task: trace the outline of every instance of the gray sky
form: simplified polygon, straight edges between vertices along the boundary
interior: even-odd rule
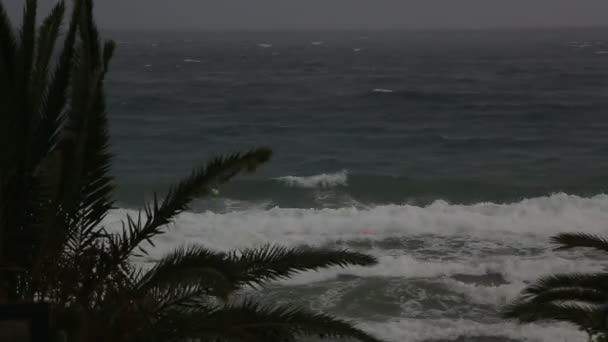
[[[254,29],[411,29],[514,27],[608,26],[608,0],[98,0],[96,4],[97,20],[101,27],[113,29],[225,29],[229,30]],[[18,14],[24,0],[0,0],[8,9],[12,17]],[[56,0],[39,0],[43,6],[52,4]]]

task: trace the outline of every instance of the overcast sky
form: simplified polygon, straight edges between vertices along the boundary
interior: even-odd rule
[[[412,29],[514,27],[549,27],[608,26],[608,0],[100,0],[95,2],[98,21],[101,27],[111,29],[222,29],[232,30],[249,29],[351,29],[367,30],[372,29]],[[24,0],[0,0],[8,9],[11,16],[18,15]],[[48,6],[57,0],[40,0],[40,4]]]

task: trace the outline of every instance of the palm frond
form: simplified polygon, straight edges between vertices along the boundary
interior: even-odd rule
[[[3,37],[0,40],[0,63],[4,66],[3,70],[12,73],[14,69],[14,61],[16,54],[17,46],[15,34],[13,30],[7,13],[2,3],[0,3],[0,37]],[[3,78],[6,77],[10,77],[10,74],[3,74]]]
[[[225,298],[235,289],[234,276],[230,271],[235,269],[231,264],[226,253],[212,251],[203,247],[198,247],[179,248],[161,259],[139,279],[135,288],[140,293],[146,293],[152,289],[160,289],[168,287],[183,286],[199,287],[198,291],[194,291],[188,296],[193,297],[204,295],[212,295]],[[169,303],[173,300],[162,300]],[[170,291],[167,295],[174,296]],[[183,298],[183,294],[178,295]]]
[[[210,294],[210,287],[206,284],[201,285],[190,283],[174,283],[173,285],[153,288],[144,295],[140,295],[140,301],[144,302],[149,298],[153,298],[152,306],[148,305],[148,309],[153,315],[160,316],[169,316],[176,312],[192,311],[203,306],[215,307],[221,305],[221,301],[216,297]],[[218,280],[212,273],[210,278],[204,279],[213,281]]]
[[[188,208],[189,204],[196,198],[208,195],[213,187],[226,182],[240,173],[254,171],[259,165],[268,161],[271,155],[271,150],[267,148],[258,148],[242,154],[238,153],[227,157],[218,157],[209,162],[205,167],[197,169],[188,177],[180,182],[170,190],[163,200],[159,201],[156,196],[151,204],[145,206],[144,210],[135,218],[128,216],[122,234],[114,238],[112,243],[118,251],[120,261],[126,260],[141,243],[146,241],[152,243],[151,238],[163,233],[162,227],[171,222],[174,217]]]
[[[556,302],[560,303],[565,302],[575,302],[591,304],[603,304],[608,302],[608,292],[595,289],[582,288],[578,287],[569,287],[567,288],[555,288],[532,295],[524,295],[523,298],[528,301],[539,304],[544,303]]]
[[[65,10],[65,4],[61,0],[52,10],[48,17],[45,19],[38,30],[38,38],[36,46],[36,56],[32,72],[31,90],[32,114],[32,126],[35,128],[30,131],[31,136],[27,138],[29,143],[35,143],[39,133],[38,126],[39,122],[45,113],[45,92],[47,92],[50,60],[54,51]],[[39,154],[32,157],[32,163],[37,164],[44,154],[38,151],[34,151]],[[47,148],[43,151],[48,152]]]
[[[92,18],[92,1],[84,0],[80,28],[80,43],[77,49],[79,58],[74,73],[72,88],[73,93],[68,125],[66,127],[70,141],[70,158],[68,166],[65,168],[62,206],[68,210],[73,219],[79,222],[77,234],[72,234],[81,250],[85,248],[95,240],[100,230],[98,226],[113,205],[112,194],[114,189],[113,180],[109,172],[112,157],[109,151],[109,136],[103,87],[103,80],[107,70],[103,69],[102,58],[98,33]]]
[[[39,141],[39,145],[52,147],[55,145],[59,129],[63,124],[62,116],[67,102],[68,90],[72,74],[75,52],[77,32],[82,10],[82,1],[74,1],[70,22],[69,26],[57,64],[52,76],[44,102],[46,105],[41,118],[42,120],[40,127]]]
[[[251,248],[238,252],[230,253],[229,260],[240,270],[238,274],[239,285],[258,285],[270,281],[289,278],[298,272],[316,270],[334,266],[343,267],[356,265],[361,266],[370,266],[376,264],[377,260],[370,255],[344,250],[316,249],[305,247],[289,248],[271,245],[267,245],[259,248]]]
[[[173,285],[177,283],[190,284],[196,284],[207,288],[207,294],[223,298],[234,290],[246,285],[254,286],[270,281],[288,278],[299,272],[315,270],[334,266],[343,267],[355,265],[362,266],[370,266],[376,263],[375,258],[361,253],[342,250],[330,250],[299,247],[290,248],[269,245],[258,248],[246,249],[242,251],[228,253],[212,251],[202,246],[195,246],[178,249],[164,257],[139,280],[138,290],[144,292],[150,288],[162,285]]]
[[[573,304],[537,303],[526,301],[515,301],[506,307],[502,313],[503,317],[509,319],[515,319],[522,323],[543,322],[557,321],[564,322],[568,322],[575,325],[581,329],[588,332],[600,329],[605,328],[606,306]]]
[[[600,236],[591,234],[583,233],[563,233],[558,235],[551,238],[552,242],[561,246],[556,249],[561,250],[574,248],[581,247],[593,248],[604,252],[608,252],[608,239],[604,238]]]
[[[104,43],[102,62],[103,62],[103,69],[107,72],[109,68],[109,62],[113,56],[115,51],[116,45],[114,41],[109,40]]]
[[[16,69],[14,101],[15,117],[15,132],[17,152],[18,157],[15,161],[19,174],[24,175],[27,173],[27,166],[30,160],[30,151],[27,139],[30,135],[32,128],[31,122],[33,117],[31,100],[30,87],[33,61],[35,56],[35,49],[37,0],[26,0],[23,13],[22,25],[16,59]]]
[[[379,342],[379,339],[355,327],[351,323],[324,314],[311,312],[300,308],[277,306],[265,306],[249,300],[238,303],[234,303],[223,306],[211,311],[204,310],[200,313],[192,312],[183,316],[180,323],[171,325],[176,326],[174,338],[200,338],[204,340],[221,341],[241,341],[244,336],[248,337],[247,341],[294,341],[300,337],[316,337],[326,339],[352,339],[365,342]]]
[[[583,273],[575,273],[573,274],[558,274],[544,277],[538,280],[533,284],[524,289],[523,295],[534,295],[560,288],[571,288],[575,287],[600,291],[604,291],[608,286],[608,273],[585,274]]]

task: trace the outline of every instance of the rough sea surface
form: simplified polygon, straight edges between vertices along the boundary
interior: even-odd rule
[[[606,270],[606,260],[580,252],[555,252],[547,240],[557,232],[574,231],[608,234],[608,65],[608,29],[581,30],[421,32],[321,32],[107,33],[119,43],[107,84],[120,209],[113,211],[108,220],[114,223],[145,200],[214,155],[268,144],[276,151],[273,161],[253,175],[237,179],[183,214],[158,241],[151,260],[173,247],[197,242],[220,250],[265,244],[345,247],[370,253],[380,258],[377,267],[337,269],[301,274],[288,281],[271,284],[257,295],[278,302],[291,302],[359,322],[360,327],[390,342],[405,341],[585,341],[586,336],[569,325],[518,325],[498,319],[498,311],[530,281],[555,272]]]

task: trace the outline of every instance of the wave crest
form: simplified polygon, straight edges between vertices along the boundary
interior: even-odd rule
[[[327,173],[310,176],[287,176],[275,178],[278,181],[290,187],[309,188],[327,188],[339,186],[346,186],[348,181],[348,170],[343,170],[335,173]]]
[[[371,91],[374,93],[392,93],[395,91],[391,89],[381,88],[376,88]]]
[[[205,244],[221,249],[226,249],[265,244],[269,241],[289,245],[322,245],[336,241],[350,241],[363,239],[376,242],[392,237],[414,237],[426,236],[451,237],[455,236],[497,241],[509,248],[547,246],[549,237],[560,232],[572,232],[605,233],[605,224],[608,220],[608,195],[599,195],[589,198],[563,194],[556,194],[551,196],[528,199],[516,203],[506,204],[480,203],[472,205],[453,205],[441,200],[427,206],[401,205],[391,205],[362,208],[348,207],[333,209],[293,209],[276,207],[268,209],[253,208],[248,210],[217,213],[209,211],[201,213],[185,212],[176,219],[174,227],[161,238],[168,244],[182,243],[186,241]],[[130,210],[118,209],[110,213],[105,221],[105,226],[120,229],[118,221],[127,213],[136,213]],[[460,250],[447,246],[445,250]]]

